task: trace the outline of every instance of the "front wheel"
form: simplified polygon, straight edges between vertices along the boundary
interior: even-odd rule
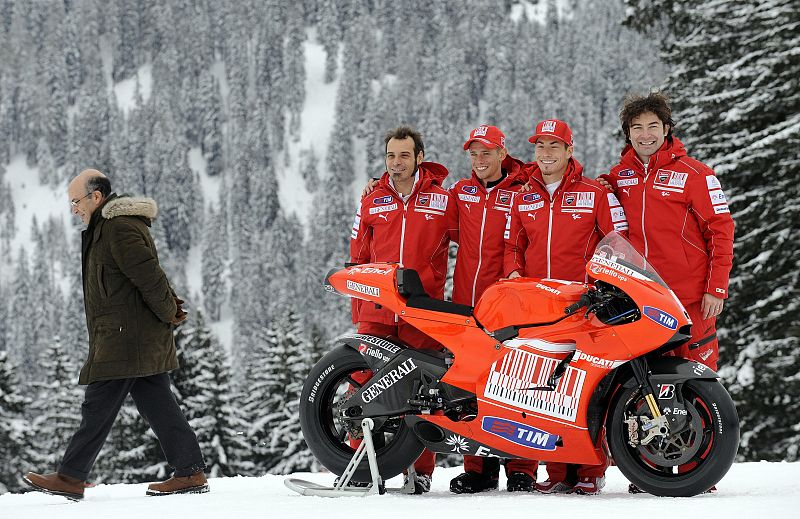
[[[352,439],[362,436],[361,419],[350,419],[343,417],[339,411],[342,407],[372,375],[366,362],[360,354],[348,346],[341,345],[327,353],[312,369],[305,382],[300,399],[300,422],[305,441],[316,458],[333,473],[341,476],[355,452]],[[371,435],[376,451],[378,468],[384,481],[400,473],[417,459],[424,447],[405,423],[402,416],[376,418],[376,427]],[[367,482],[372,481],[366,455],[351,480]]]
[[[721,480],[733,463],[739,444],[739,420],[733,401],[723,386],[716,380],[690,380],[676,387],[681,392],[688,416],[686,427],[679,431],[671,431],[669,436],[659,437],[646,445],[631,445],[628,424],[632,417],[649,416],[649,410],[638,388],[632,388],[621,391],[615,399],[607,419],[607,440],[612,455],[622,474],[642,490],[658,496],[687,497],[703,493]]]

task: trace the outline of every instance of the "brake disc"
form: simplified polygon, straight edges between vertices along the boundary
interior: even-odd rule
[[[668,435],[654,440],[647,445],[638,445],[637,448],[642,458],[652,464],[662,467],[672,467],[685,464],[693,459],[698,452],[702,444],[703,434],[702,420],[699,413],[693,405],[686,405],[686,409],[689,414],[689,418],[684,428],[679,431],[672,432]],[[647,408],[638,410],[637,415],[643,415]]]

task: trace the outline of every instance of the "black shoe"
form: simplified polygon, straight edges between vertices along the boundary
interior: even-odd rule
[[[636,485],[632,483],[630,483],[628,487],[628,492],[631,494],[640,494],[645,493],[645,491],[641,489]]]
[[[423,474],[415,474],[414,478],[414,494],[418,495],[420,494],[429,492],[431,487],[432,476]],[[404,483],[408,483],[408,475],[406,474],[404,478]]]
[[[525,492],[533,492],[535,487],[535,479],[526,473],[517,472],[513,472],[507,476],[507,491],[512,492],[518,491]]]
[[[498,481],[497,476],[492,476],[475,472],[465,472],[450,481],[450,491],[457,494],[472,494],[488,490],[496,490],[498,487]]]

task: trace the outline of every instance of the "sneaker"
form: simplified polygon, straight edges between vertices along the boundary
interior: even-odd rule
[[[601,490],[605,485],[605,476],[601,477],[581,477],[573,488],[572,492],[583,495],[594,495],[599,494]]]
[[[85,482],[81,480],[57,473],[39,474],[32,472],[28,472],[22,479],[27,484],[37,491],[52,495],[61,496],[74,501],[80,501],[84,496]]]
[[[418,494],[417,495],[429,492],[431,487],[432,477],[431,475],[419,474],[415,474],[414,478],[414,494]],[[404,484],[408,484],[408,475],[406,474],[404,478]]]
[[[496,490],[498,487],[498,481],[497,476],[493,477],[489,475],[475,472],[465,472],[450,481],[450,491],[456,494],[472,494],[488,490]]]
[[[547,494],[560,493],[567,493],[571,491],[573,487],[562,481],[553,481],[548,479],[542,483],[536,483],[535,488],[536,491]]]
[[[630,483],[628,487],[628,493],[633,494],[641,494],[646,492],[633,483]]]
[[[507,490],[510,492],[522,491],[520,492],[533,492],[535,489],[535,479],[531,476],[525,473],[519,472],[513,472],[507,476]]]
[[[204,493],[209,492],[209,487],[203,471],[199,471],[187,476],[174,476],[165,481],[148,485],[146,495],[151,496],[158,496],[184,494]]]

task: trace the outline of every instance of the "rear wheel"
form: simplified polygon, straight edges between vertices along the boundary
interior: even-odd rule
[[[342,475],[356,450],[349,440],[362,437],[361,419],[351,419],[341,416],[339,410],[371,376],[368,366],[361,355],[350,347],[342,345],[329,352],[313,367],[304,385],[300,400],[300,421],[305,441],[317,459],[334,474]],[[402,416],[392,417],[375,417],[376,426],[371,437],[375,446],[379,471],[384,480],[394,477],[416,460],[423,450],[423,445],[405,424]],[[372,481],[366,455],[353,476],[352,481]]]
[[[613,457],[621,472],[633,483],[644,491],[661,496],[692,496],[702,493],[717,483],[727,473],[735,458],[739,441],[739,424],[735,407],[729,395],[718,380],[691,380],[676,386],[681,392],[687,413],[686,425],[680,431],[671,431],[669,436],[658,437],[646,445],[631,446],[627,420],[633,417],[645,416],[651,418],[649,410],[638,388],[625,389],[616,397],[607,422],[607,441]]]

